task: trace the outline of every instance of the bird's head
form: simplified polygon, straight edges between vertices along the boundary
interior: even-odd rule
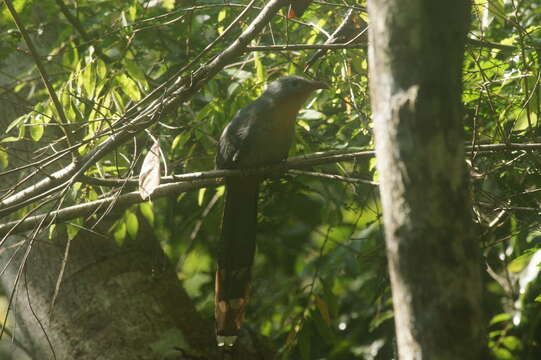
[[[291,99],[298,99],[302,102],[304,102],[312,92],[318,89],[327,89],[328,85],[322,82],[311,80],[295,75],[283,77],[269,84],[265,93],[277,99],[282,99],[286,98]]]

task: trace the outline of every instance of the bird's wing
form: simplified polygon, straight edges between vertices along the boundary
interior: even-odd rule
[[[217,168],[238,168],[245,156],[253,150],[254,144],[254,136],[250,136],[253,131],[256,127],[250,125],[256,122],[258,118],[265,117],[271,109],[271,104],[267,100],[259,98],[237,113],[224,130],[219,141],[219,150],[216,159]]]

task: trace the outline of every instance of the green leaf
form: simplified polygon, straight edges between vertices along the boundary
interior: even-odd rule
[[[70,240],[74,239],[80,230],[81,228],[82,222],[83,222],[81,218],[80,218],[72,220],[69,224],[68,222],[66,225],[67,235],[69,240]]]
[[[537,296],[534,300],[536,302],[541,302],[541,294]]]
[[[110,93],[113,95],[113,101],[119,109],[124,109],[125,107],[125,103],[123,98],[116,89],[111,89]]]
[[[493,348],[492,351],[495,359],[500,360],[511,360],[513,359],[513,355],[507,349],[503,348]]]
[[[146,84],[146,79],[145,74],[138,65],[137,63],[131,60],[125,59],[124,61],[124,65],[127,72],[131,78],[139,81],[143,83],[144,84]]]
[[[51,240],[58,236],[58,234],[63,234],[66,230],[66,224],[64,223],[60,223],[58,224],[51,224],[51,226],[49,228],[48,235],[48,239]]]
[[[202,206],[204,198],[205,192],[206,192],[206,188],[200,188],[198,192],[198,206]]]
[[[507,321],[511,319],[511,315],[507,313],[500,313],[502,314],[495,315],[490,321],[490,325],[491,325]]]
[[[171,152],[175,151],[177,149],[181,150],[190,138],[192,133],[191,131],[185,130],[187,131],[183,131],[178,135],[176,136],[172,143],[171,148]]]
[[[254,62],[256,70],[256,78],[258,82],[262,84],[265,82],[266,76],[266,71],[264,66],[261,60],[261,57],[258,52],[254,53]]]
[[[222,9],[218,14],[217,23],[220,24],[217,29],[218,33],[221,34],[224,32],[225,28],[223,24],[221,24],[226,17],[226,13],[227,11],[226,9]]]
[[[536,113],[532,112],[527,109],[521,109],[513,128],[514,131],[520,131],[525,130],[530,128],[530,123],[533,129],[537,124],[537,117]],[[529,113],[529,118],[528,116]]]
[[[136,20],[137,12],[137,6],[134,4],[128,8],[128,15],[131,22],[134,22]]]
[[[137,101],[140,100],[141,96],[140,92],[135,81],[130,78],[126,75],[125,74],[121,74],[116,77],[116,79],[120,86],[123,92],[130,97],[133,101]]]
[[[121,220],[122,221],[117,221],[114,227],[113,237],[114,237],[116,243],[120,246],[122,246],[124,242],[126,237],[127,231],[126,223],[125,222]]]
[[[217,20],[219,24],[221,22],[224,20],[225,20],[227,14],[227,10],[225,9],[223,9],[219,12]]]
[[[174,9],[175,7],[175,0],[162,0],[161,5],[163,8],[170,11]]]
[[[29,114],[25,114],[17,118],[10,123],[5,130],[5,133],[9,133],[11,129],[12,129],[18,126],[19,130],[28,119],[29,118]]]
[[[3,138],[0,141],[2,143],[7,143],[19,141],[22,138],[11,136]]]
[[[42,122],[43,116],[40,114],[36,114],[36,115],[32,117],[31,121],[30,132],[31,138],[36,142],[40,140],[43,135],[44,131],[43,120]]]
[[[79,61],[79,57],[77,48],[72,44],[74,43],[69,43],[69,45],[67,46],[63,52],[62,59],[62,63],[65,67],[70,68],[74,68],[78,62]]]
[[[4,150],[0,148],[0,166],[5,169],[8,167],[9,163],[9,158],[8,153]]]
[[[143,202],[139,204],[139,208],[141,213],[145,218],[151,226],[154,226],[154,215],[153,204],[149,201],[147,202]]]
[[[378,313],[372,320],[369,326],[369,331],[371,332],[375,330],[377,328],[384,322],[388,320],[393,318],[394,314],[393,310],[389,310]]]
[[[310,131],[310,125],[305,121],[301,119],[299,119],[298,121],[297,119],[297,124],[301,127],[307,131]]]
[[[107,68],[105,62],[100,59],[98,59],[96,63],[97,74],[99,79],[105,79],[107,75]]]
[[[531,252],[524,254],[514,259],[509,263],[507,267],[509,272],[516,273],[521,272],[529,262],[532,257],[534,253],[535,252]]]
[[[514,350],[518,350],[522,348],[522,343],[517,337],[513,336],[507,336],[502,339],[501,340],[502,344],[507,348],[512,351]]]
[[[197,273],[206,272],[210,271],[213,264],[213,260],[211,256],[206,252],[196,249],[195,249],[189,253],[182,264],[182,270],[183,276],[189,277]]]
[[[131,211],[127,211],[125,215],[125,218],[126,228],[129,235],[131,239],[136,239],[138,231],[138,227],[139,227],[137,216],[132,212]]]
[[[85,68],[82,75],[82,84],[84,89],[89,97],[93,97],[95,92],[96,78],[96,74],[92,65],[93,64],[88,64]]]
[[[12,0],[12,5],[15,10],[15,12],[20,14],[23,10],[28,0],[14,0],[13,2]],[[4,6],[3,6],[1,14],[1,19],[3,23],[2,25],[5,26],[6,23],[10,23],[12,19],[8,9]]]

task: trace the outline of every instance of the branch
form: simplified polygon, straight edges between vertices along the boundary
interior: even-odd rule
[[[475,46],[480,47],[493,48],[503,50],[507,50],[512,51],[516,50],[516,46],[501,44],[497,43],[488,41],[469,38],[467,38],[465,43]]]
[[[46,71],[40,59],[40,57],[30,37],[12,4],[11,0],[5,0],[6,6],[25,42],[37,67],[43,82],[48,92],[49,96],[55,107],[61,121],[57,121],[65,136],[69,147],[70,146],[75,143],[71,131],[62,125],[68,123],[62,106],[50,82]]]
[[[130,139],[139,132],[147,128],[156,122],[163,115],[174,111],[180,103],[184,102],[194,94],[226,65],[234,60],[245,51],[247,45],[263,28],[280,8],[286,4],[287,0],[270,0],[259,14],[239,37],[219,55],[215,57],[189,77],[178,76],[174,81],[167,81],[156,89],[127,111],[124,116],[113,124],[114,128],[100,134],[109,136],[106,140],[88,153],[81,157],[80,161],[50,175],[53,180],[45,179],[0,202],[0,216],[6,215],[24,206],[22,203],[52,188],[57,184],[69,186],[82,175],[90,167],[111,151]]]
[[[326,50],[331,49],[358,49],[366,48],[367,44],[366,42],[357,42],[353,43],[329,44],[315,44],[311,45],[305,44],[294,44],[272,45],[249,46],[245,49],[248,51],[284,51],[307,50],[318,50],[322,49]],[[468,38],[467,43],[474,46],[480,47],[493,48],[503,50],[515,50],[516,48],[511,45],[506,45],[488,41],[485,41]]]
[[[273,45],[249,46],[245,49],[248,51],[283,51],[306,50],[318,50],[322,49],[326,50],[331,49],[358,49],[367,47],[367,42],[357,42],[355,43],[326,44],[315,44],[311,45],[305,44],[295,44]]]
[[[134,191],[120,196],[112,196],[86,203],[72,206],[56,211],[51,211],[46,214],[42,214],[29,217],[23,221],[13,221],[0,225],[0,236],[4,235],[9,231],[14,234],[30,230],[38,224],[50,220],[50,224],[64,222],[71,219],[86,216],[103,207],[105,207],[114,201],[116,206],[121,208],[130,205],[138,203],[143,201],[138,191]],[[197,189],[204,187],[215,187],[221,185],[223,181],[215,180],[204,180],[206,181],[172,183],[159,186],[150,197],[155,198],[167,196]]]
[[[207,187],[215,187],[221,185],[225,176],[265,175],[281,173],[287,170],[294,174],[314,176],[352,183],[364,183],[375,185],[377,184],[371,181],[332,174],[318,173],[294,170],[318,165],[328,164],[365,157],[373,157],[376,152],[371,150],[361,151],[340,150],[328,152],[320,152],[291,158],[281,164],[245,169],[224,169],[190,173],[163,177],[162,181],[169,182],[158,187],[152,195],[153,199]],[[17,220],[0,225],[0,237],[9,231],[15,233],[26,231],[45,220],[54,223],[58,223],[79,217],[85,216],[114,201],[116,206],[123,207],[144,201],[137,190],[120,196],[113,196],[87,203],[72,206],[56,211],[52,211],[46,214],[32,216],[22,220]],[[465,147],[468,153],[485,152],[492,152],[510,150],[541,150],[541,143],[519,144],[490,144]],[[82,179],[98,182],[102,185],[110,186],[130,184],[137,185],[137,179],[96,179],[85,177]]]
[[[84,41],[90,44],[94,41],[88,34],[85,29],[83,25],[82,25],[77,17],[71,14],[70,10],[62,0],[54,0],[62,13],[68,21],[77,31],[80,34]],[[104,62],[109,63],[113,60],[103,53],[100,46],[93,44],[96,51],[97,56],[101,58]]]

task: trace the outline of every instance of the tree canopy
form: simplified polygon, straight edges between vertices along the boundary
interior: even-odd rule
[[[365,28],[370,22],[363,2],[314,1],[299,18],[288,18],[286,1],[275,1],[276,16],[269,12],[268,1],[92,0],[9,0],[0,9],[0,92],[2,133],[0,137],[1,214],[4,221],[0,228],[2,238],[17,231],[16,222],[49,213],[59,215],[38,218],[27,226],[51,239],[62,234],[72,241],[82,229],[100,221],[113,207],[121,208],[108,229],[120,249],[127,249],[144,226],[150,226],[198,312],[210,320],[213,315],[214,260],[219,234],[223,191],[219,173],[212,173],[219,134],[237,111],[261,94],[267,81],[289,74],[302,74],[327,82],[331,88],[314,96],[299,116],[295,142],[285,172],[269,176],[261,190],[257,253],[247,331],[265,336],[282,359],[389,359],[395,357],[393,311],[382,227],[369,92]],[[541,10],[536,0],[475,0],[463,67],[463,91],[465,147],[471,184],[472,214],[482,252],[484,320],[489,333],[487,345],[495,359],[537,359],[541,354],[541,247],[540,208],[541,92]],[[136,195],[141,165],[156,140],[161,148],[162,185],[146,202]],[[0,343],[0,356],[16,356],[8,335],[18,339],[16,321],[7,313],[15,285],[0,290],[0,322],[8,327]],[[353,9],[358,39],[335,46],[320,47]],[[327,50],[306,69],[306,65],[319,47]],[[10,262],[0,246],[1,267]],[[61,215],[62,208],[74,211]],[[205,172],[184,177],[178,175]]]

